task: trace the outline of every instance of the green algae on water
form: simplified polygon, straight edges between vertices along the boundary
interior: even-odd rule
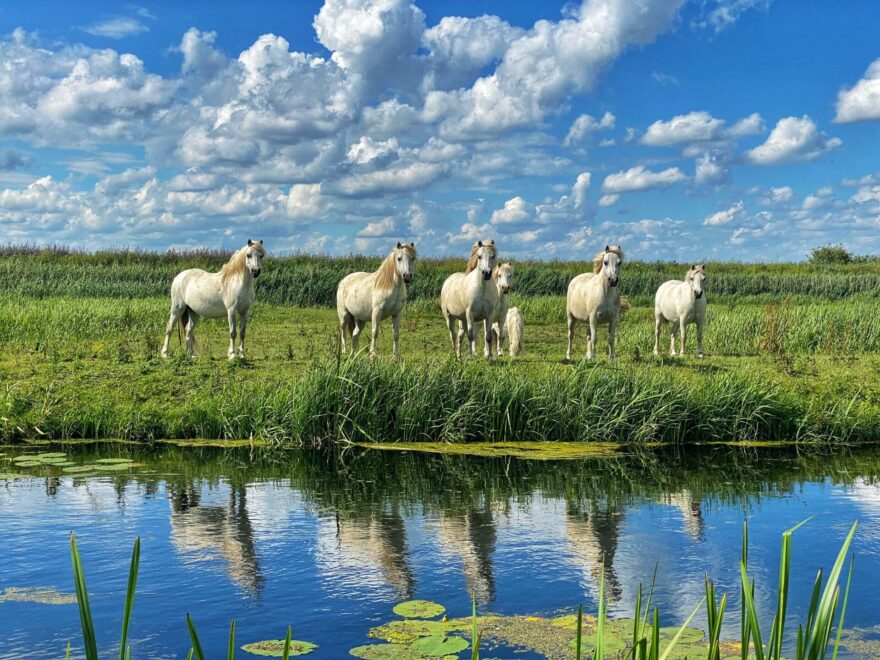
[[[602,442],[572,442],[529,441],[525,442],[488,442],[466,443],[427,442],[374,443],[357,443],[358,447],[387,451],[414,451],[440,454],[485,457],[510,457],[537,460],[576,460],[620,457],[622,453],[622,446],[616,443]]]

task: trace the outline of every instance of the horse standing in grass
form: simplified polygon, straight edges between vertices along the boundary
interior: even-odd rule
[[[522,314],[518,307],[513,307],[508,310],[505,321],[506,334],[509,339],[509,352],[511,356],[516,356],[521,352],[523,347],[524,319]]]
[[[703,287],[706,279],[705,268],[703,264],[692,265],[683,281],[671,280],[664,283],[658,288],[655,297],[655,338],[654,355],[659,355],[659,338],[662,324],[670,323],[670,355],[675,356],[675,329],[677,324],[680,332],[680,355],[684,355],[688,324],[695,323],[697,327],[697,343],[698,357],[703,358],[702,344],[707,302]]]
[[[356,272],[348,275],[340,281],[337,290],[337,309],[341,332],[342,353],[346,351],[345,333],[351,334],[352,353],[359,351],[359,336],[368,320],[372,324],[371,332],[370,355],[374,357],[380,322],[390,316],[393,324],[393,352],[395,356],[399,355],[399,324],[407,299],[407,284],[411,283],[417,254],[413,243],[405,244],[398,242],[395,248],[383,261],[375,272]]]
[[[476,323],[483,321],[485,333],[485,355],[489,361],[493,361],[492,348],[493,334],[492,325],[498,300],[498,289],[492,278],[495,270],[497,255],[494,241],[478,241],[472,248],[466,271],[462,273],[454,273],[445,280],[441,292],[441,309],[445,318],[451,342],[457,358],[461,358],[461,339],[466,333],[469,341],[469,357],[476,351]],[[458,320],[461,331],[456,335],[453,324]]]
[[[501,264],[495,271],[493,277],[495,281],[498,294],[498,302],[493,320],[494,341],[496,342],[497,353],[498,357],[503,356],[503,341],[507,336],[506,322],[509,306],[509,293],[514,270],[510,263],[506,262]]]
[[[567,295],[567,315],[568,337],[567,360],[572,360],[572,343],[578,322],[588,322],[588,359],[594,359],[598,325],[607,323],[609,330],[609,359],[615,359],[615,335],[621,311],[628,309],[628,303],[622,301],[618,287],[621,267],[625,255],[620,247],[606,245],[604,251],[597,254],[593,263],[593,273],[586,273],[576,276],[569,284]]]
[[[193,357],[195,345],[194,329],[200,317],[228,319],[230,343],[228,351],[229,359],[235,359],[236,320],[240,323],[238,352],[240,357],[244,357],[244,345],[248,315],[255,296],[254,280],[260,275],[265,252],[262,240],[254,241],[249,239],[247,245],[234,253],[218,273],[209,273],[200,269],[188,269],[178,274],[172,282],[171,291],[171,310],[161,355],[167,358],[172,331],[177,323],[186,337],[187,355]]]

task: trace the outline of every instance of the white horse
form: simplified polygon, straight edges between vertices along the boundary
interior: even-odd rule
[[[609,359],[615,359],[615,336],[621,310],[626,311],[628,304],[621,300],[618,284],[624,254],[620,246],[606,246],[604,251],[597,254],[593,263],[593,273],[587,273],[576,276],[569,284],[567,295],[567,315],[568,337],[567,360],[572,360],[572,345],[576,327],[579,322],[588,322],[588,359],[594,359],[598,325],[607,323],[609,330]]]
[[[684,281],[672,280],[663,283],[658,289],[655,296],[655,338],[654,355],[659,355],[659,339],[661,327],[664,323],[670,323],[670,355],[675,356],[675,329],[677,324],[680,330],[680,355],[684,355],[688,324],[696,322],[698,357],[703,358],[702,344],[707,300],[703,288],[706,278],[704,264],[692,265],[687,273]]]
[[[523,347],[524,319],[522,314],[518,307],[513,307],[508,310],[505,322],[506,333],[509,339],[509,351],[511,356],[516,356],[521,352]]]
[[[229,359],[235,359],[236,317],[240,323],[239,357],[244,357],[244,345],[248,315],[255,297],[254,280],[260,275],[265,251],[262,240],[254,241],[249,239],[247,245],[236,252],[218,273],[209,273],[200,269],[188,269],[178,274],[172,282],[171,291],[171,309],[161,356],[167,357],[172,333],[176,323],[185,334],[187,354],[193,357],[195,344],[194,329],[200,317],[228,319],[230,343],[228,351]]]
[[[493,334],[492,325],[498,300],[498,289],[492,278],[495,269],[497,255],[494,241],[478,241],[472,248],[471,254],[465,273],[454,273],[445,280],[441,292],[441,307],[449,332],[451,342],[457,358],[461,358],[460,338],[466,333],[469,340],[469,357],[476,351],[476,323],[483,321],[485,333],[485,349],[484,353],[488,360],[493,361],[492,348]],[[457,338],[453,327],[457,319],[461,329]]]
[[[493,320],[494,341],[496,342],[497,356],[503,356],[503,350],[502,346],[503,340],[507,337],[506,320],[509,307],[509,293],[514,272],[513,266],[509,262],[505,262],[498,266],[494,273],[493,277],[495,281],[498,294],[498,301]]]
[[[352,354],[359,350],[359,336],[368,320],[372,324],[371,332],[370,355],[374,357],[380,322],[390,316],[393,324],[393,352],[395,356],[399,355],[399,330],[400,320],[407,301],[407,286],[412,280],[414,266],[417,256],[414,243],[404,244],[398,242],[395,248],[383,261],[375,272],[356,272],[348,275],[340,281],[337,290],[337,309],[341,332],[342,353],[346,351],[345,333],[351,334]]]

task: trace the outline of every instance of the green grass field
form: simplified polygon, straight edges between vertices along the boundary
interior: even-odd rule
[[[257,438],[310,443],[349,441],[610,440],[623,442],[741,440],[796,440],[867,441],[880,439],[880,321],[874,311],[880,300],[868,291],[880,272],[873,262],[810,274],[812,266],[776,265],[770,280],[754,265],[718,265],[745,293],[715,294],[712,264],[707,289],[710,302],[705,359],[654,357],[652,311],[647,294],[631,289],[626,294],[636,304],[619,326],[617,362],[609,364],[605,335],[601,334],[596,362],[583,362],[585,334],[579,331],[575,364],[564,364],[565,344],[564,300],[552,282],[553,264],[527,264],[549,284],[525,296],[517,278],[512,303],[522,308],[526,319],[525,353],[487,366],[481,356],[457,364],[434,295],[414,298],[401,325],[401,360],[391,359],[390,323],[381,330],[378,358],[340,359],[337,353],[338,331],[334,309],[314,304],[305,308],[277,302],[279,297],[305,297],[309,285],[291,274],[298,268],[312,268],[321,282],[356,261],[298,257],[276,262],[261,279],[248,336],[248,360],[228,362],[226,321],[205,320],[197,327],[201,356],[188,361],[174,338],[174,358],[158,358],[169,302],[160,292],[186,258],[128,254],[89,255],[5,251],[0,260],[0,438]],[[763,287],[810,277],[830,277],[818,288],[842,286],[858,293],[844,299],[803,289],[782,295]],[[416,277],[429,279],[458,264],[444,261],[419,265]],[[211,267],[216,255],[193,255],[190,261]],[[44,292],[31,279],[43,269],[47,272]],[[585,270],[583,264],[561,264],[560,272]],[[657,273],[673,272],[677,267],[658,264]],[[622,286],[635,279],[624,269]],[[644,274],[647,264],[626,267]],[[288,276],[292,284],[271,289]]]

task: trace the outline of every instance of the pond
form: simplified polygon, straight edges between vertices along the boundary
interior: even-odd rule
[[[654,598],[665,626],[682,624],[703,596],[705,573],[730,597],[725,631],[734,638],[739,626],[739,563],[743,519],[749,519],[750,565],[760,612],[774,612],[781,532],[812,515],[813,519],[794,534],[790,616],[792,623],[803,620],[816,570],[830,567],[853,520],[860,524],[853,547],[857,558],[846,626],[868,629],[848,651],[849,657],[865,656],[880,620],[880,455],[874,449],[800,453],[778,448],[703,447],[561,461],[357,450],[341,453],[163,445],[149,447],[108,444],[1,447],[0,471],[23,473],[27,478],[0,478],[0,658],[59,658],[69,641],[82,657],[80,625],[73,592],[68,533],[76,534],[84,566],[102,658],[116,653],[131,550],[136,535],[142,538],[140,574],[130,633],[133,657],[186,657],[190,644],[184,615],[191,613],[208,658],[224,657],[230,620],[236,618],[238,644],[283,637],[290,624],[295,638],[319,645],[309,657],[340,658],[369,640],[369,630],[396,618],[391,609],[402,600],[425,599],[443,604],[450,618],[470,615],[472,593],[481,614],[556,616],[572,612],[581,603],[594,614],[603,569],[610,617],[631,617],[639,583],[649,585],[657,566]],[[487,640],[482,657],[542,657],[513,640]],[[66,452],[58,463],[14,468],[12,457],[38,452]],[[127,457],[133,464],[106,462]]]

